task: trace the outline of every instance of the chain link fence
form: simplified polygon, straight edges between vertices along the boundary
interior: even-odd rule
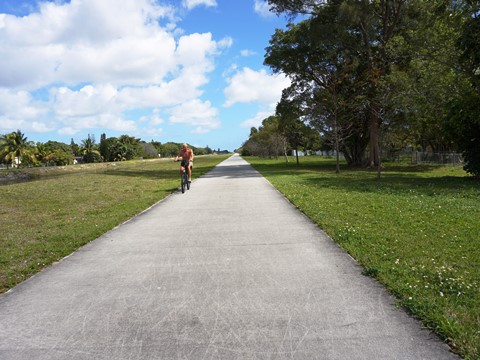
[[[447,165],[450,164],[454,166],[459,165],[463,165],[464,161],[463,160],[462,154],[458,153],[441,153],[423,152],[415,151],[411,153],[411,162],[414,164],[443,164]]]
[[[433,164],[459,166],[464,165],[464,162],[462,154],[449,152],[441,153],[414,151],[400,151],[398,152],[382,152],[381,157],[382,161],[403,162],[410,162],[413,164]],[[311,151],[307,152],[299,151],[299,156],[314,155],[334,158],[336,154],[332,149],[331,151],[317,151],[315,152]],[[342,153],[340,153],[340,159],[344,160],[345,159]],[[294,151],[291,155],[295,155]],[[366,155],[368,156],[368,151]]]

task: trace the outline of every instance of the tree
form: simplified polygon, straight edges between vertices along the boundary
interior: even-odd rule
[[[357,36],[346,32],[338,17],[339,8],[334,6],[323,6],[317,17],[303,21],[298,24],[289,24],[287,31],[277,30],[273,35],[266,53],[265,62],[276,72],[283,72],[291,78],[293,84],[284,91],[282,99],[299,108],[297,116],[310,123],[316,130],[324,135],[334,134],[333,138],[337,139],[338,148],[348,146],[343,140],[349,137],[354,137],[350,147],[343,149],[348,162],[353,165],[362,165],[368,141],[368,126],[364,90],[366,86],[356,49],[360,40]]]
[[[242,155],[247,156],[251,155],[265,157],[275,157],[277,160],[280,153],[286,153],[286,138],[280,133],[279,126],[279,118],[276,116],[270,116],[262,121],[262,123],[258,130],[254,127],[251,128],[249,139],[242,145]]]
[[[473,91],[461,98],[457,99],[452,105],[450,114],[447,125],[453,137],[456,141],[465,161],[464,170],[480,179],[480,94]]]
[[[463,1],[463,13],[465,20],[462,27],[460,36],[457,42],[457,46],[460,51],[460,63],[464,72],[468,75],[473,86],[479,94],[480,92],[480,3],[477,1],[471,0],[469,1]]]
[[[271,156],[271,153],[269,141],[270,134],[267,134],[269,128],[267,124],[267,129],[260,125],[258,130],[252,126],[250,133],[250,137],[243,145],[243,155],[251,155],[256,156],[267,157]],[[261,122],[263,126],[266,120],[266,119]]]
[[[114,137],[109,137],[111,138],[104,138],[102,139],[99,147],[99,151],[105,162],[111,162],[116,161],[116,154],[115,147],[118,142],[118,138]]]
[[[273,10],[279,13],[286,13],[290,16],[297,14],[306,14],[311,15],[310,24],[318,23],[324,25],[330,22],[334,36],[322,37],[320,41],[315,41],[311,31],[306,40],[296,37],[295,41],[291,41],[289,33],[294,33],[296,28],[303,26],[309,22],[301,22],[298,26],[290,25],[290,30],[280,39],[281,34],[278,30],[272,39],[274,44],[284,42],[293,45],[284,49],[300,60],[298,66],[292,66],[294,62],[284,62],[278,55],[272,56],[272,47],[267,48],[266,64],[273,66],[277,71],[284,71],[288,76],[308,77],[320,87],[326,89],[319,76],[321,69],[325,69],[328,57],[332,55],[336,56],[336,60],[349,59],[354,60],[355,72],[356,79],[360,82],[364,100],[363,104],[368,124],[368,138],[370,146],[369,157],[369,164],[379,168],[381,164],[380,159],[379,134],[380,128],[384,120],[385,108],[383,101],[385,97],[385,88],[379,86],[389,73],[396,60],[392,57],[391,46],[392,41],[403,28],[405,0],[375,1],[363,0],[323,1],[305,0],[301,1],[287,0],[267,0]],[[309,34],[308,31],[301,31],[302,34]],[[323,25],[323,32],[328,29]]]
[[[16,130],[18,131],[2,136],[0,140],[0,155],[2,159],[7,165],[13,163],[19,166],[21,163],[22,157],[27,156],[31,156],[31,150],[33,146],[32,142],[29,142],[28,140],[20,130]]]
[[[47,141],[45,144],[37,143],[36,157],[42,162],[47,165],[53,165],[60,166],[67,165],[73,163],[74,154],[70,145],[61,142],[55,141]],[[40,158],[44,158],[41,161]]]
[[[104,160],[105,161],[110,161],[109,146],[111,144],[108,144],[106,134],[104,133],[102,133],[100,137],[100,139],[99,150],[100,154]]]
[[[154,155],[148,155],[140,142],[140,139],[135,138],[127,135],[123,135],[118,138],[114,137],[106,138],[102,133],[102,141],[100,145],[100,151],[105,161],[120,161],[133,160],[136,156],[153,157],[157,157]],[[148,148],[151,153],[157,153],[157,151],[152,144],[152,148]]]
[[[61,150],[55,150],[50,156],[50,163],[57,166],[63,166],[68,165],[73,163],[74,158],[72,153]]]
[[[161,152],[162,157],[172,157],[176,156],[179,152],[181,148],[182,144],[170,142],[168,142],[162,145],[163,149]]]
[[[127,135],[121,135],[118,140],[120,144],[120,148],[124,149],[123,150],[123,158],[126,160],[131,160],[138,156],[142,151],[143,150],[140,144],[140,139]]]
[[[302,147],[307,150],[309,143],[309,135],[314,133],[311,128],[306,125],[301,119],[301,116],[299,108],[295,101],[289,101],[283,95],[281,101],[277,104],[276,113],[279,119],[278,127],[279,131],[284,137],[286,142],[295,152],[297,165],[299,165],[299,148]],[[284,91],[284,95],[288,92]],[[313,141],[311,145],[315,145]]]
[[[45,145],[50,151],[53,151],[60,150],[66,153],[73,153],[70,145],[60,142],[56,141],[52,141],[50,140],[46,142]]]
[[[459,54],[456,44],[462,22],[462,17],[455,4],[449,1],[437,0],[424,1],[420,0],[408,5],[409,31],[404,31],[394,39],[394,46],[391,50],[396,62],[382,83],[382,87],[389,96],[384,99],[386,119],[383,124],[384,146],[390,150],[403,148],[409,145],[435,151],[450,151],[455,147],[445,128],[443,120],[450,111],[450,102],[462,94],[469,85],[465,75],[458,72]]]
[[[93,135],[89,134],[87,139],[82,140],[80,147],[80,150],[83,155],[83,159],[85,163],[89,163],[100,162],[102,161],[102,158],[99,151],[98,152],[98,147],[95,142],[95,139]]]
[[[51,160],[53,156],[53,151],[44,143],[38,142],[36,145],[35,156],[36,160],[40,163],[46,165],[48,165]]]
[[[285,13],[291,18],[295,18],[294,17],[299,14],[308,15],[316,15],[325,4],[327,2],[323,0],[305,0],[301,1],[295,0],[267,0],[268,4],[270,5],[272,10],[278,14]]]
[[[297,150],[297,165],[298,163],[298,151],[300,147],[305,151],[316,149],[319,145],[319,136],[315,137],[315,132],[309,127],[303,123],[300,119],[296,118],[285,110],[288,106],[284,106],[283,112],[277,110],[277,115],[264,119],[258,129],[254,127],[251,128],[249,139],[243,144],[241,152],[243,156],[275,157],[277,159],[280,154],[283,154],[288,162],[287,151],[292,149]]]
[[[109,148],[109,153],[111,157],[109,161],[123,161],[130,160],[132,157],[132,151],[128,146],[128,145],[121,142],[116,139],[114,140],[117,140],[112,142]]]
[[[79,156],[81,152],[80,153],[80,148],[74,141],[72,137],[70,147],[74,156]]]
[[[460,60],[461,70],[469,77],[471,84],[471,88],[452,102],[451,112],[447,123],[453,137],[464,157],[465,161],[464,170],[480,179],[480,4],[476,1],[465,1],[463,9],[465,20],[463,24],[462,31],[457,43],[457,46],[460,52]]]

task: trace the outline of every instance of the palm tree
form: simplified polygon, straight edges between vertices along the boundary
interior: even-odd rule
[[[36,150],[35,154],[36,160],[44,164],[48,164],[54,155],[54,154],[44,143],[38,142],[36,146]]]
[[[83,158],[85,162],[89,163],[94,162],[101,161],[101,157],[100,153],[97,148],[97,145],[95,144],[95,140],[93,136],[89,135],[87,139],[82,140],[80,150],[83,155]]]
[[[7,165],[13,163],[18,166],[21,162],[21,158],[25,155],[29,155],[29,151],[32,147],[32,143],[27,140],[23,133],[19,130],[5,135],[0,138],[0,155],[3,160]]]
[[[5,158],[6,152],[7,154],[6,147],[6,136],[8,135],[0,135],[0,163],[3,164],[7,164],[8,167],[8,164]]]

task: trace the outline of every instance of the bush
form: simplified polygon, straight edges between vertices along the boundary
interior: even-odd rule
[[[74,158],[72,153],[61,150],[55,150],[53,154],[50,161],[53,164],[57,166],[61,166],[71,164],[73,163]]]
[[[86,163],[95,163],[102,162],[103,160],[101,155],[97,152],[87,152],[87,153],[83,155],[83,161]]]

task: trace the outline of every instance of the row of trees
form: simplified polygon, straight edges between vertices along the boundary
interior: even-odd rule
[[[297,157],[297,163],[299,150],[307,151],[314,150],[328,149],[324,144],[319,133],[298,119],[298,118],[273,115],[262,121],[262,125],[259,128],[251,127],[249,139],[243,145],[241,149],[241,155],[246,156],[253,155],[265,157],[274,157],[278,159],[280,154],[284,156],[288,162],[288,156],[293,150]]]
[[[45,143],[34,143],[28,140],[20,130],[4,135],[0,136],[0,164],[8,166],[14,165],[19,166],[20,164],[27,165],[37,165],[41,164],[50,165],[65,165],[73,163],[74,159],[74,153],[71,147],[65,144],[53,141]],[[80,147],[76,146],[76,151],[81,151]]]
[[[40,166],[67,165],[79,160],[86,163],[120,161],[130,160],[138,158],[148,159],[162,157],[172,157],[178,154],[182,144],[170,142],[164,144],[154,141],[148,143],[127,135],[107,138],[105,134],[101,135],[100,143],[97,143],[94,136],[90,135],[78,145],[72,140],[70,145],[55,141],[49,141],[45,143],[29,141],[21,131],[17,131],[0,136],[0,163],[9,166]],[[200,155],[210,154],[214,151],[208,147],[200,148],[192,146],[195,154]]]
[[[298,134],[304,131],[318,133],[321,138],[319,146],[329,146],[342,152],[350,165],[381,167],[381,150],[396,151],[410,146],[439,151],[461,151],[467,163],[464,169],[475,175],[480,176],[480,2],[466,0],[266,0],[277,14],[285,14],[291,18],[302,14],[302,21],[289,24],[285,30],[277,29],[266,50],[265,63],[276,73],[283,73],[291,78],[291,86],[284,91],[275,113],[278,124],[278,135],[283,137],[291,148],[298,146]],[[248,151],[256,143],[260,132],[272,129],[265,125],[271,121],[267,119],[260,129],[252,131],[245,145]],[[272,137],[271,146],[277,140]]]

